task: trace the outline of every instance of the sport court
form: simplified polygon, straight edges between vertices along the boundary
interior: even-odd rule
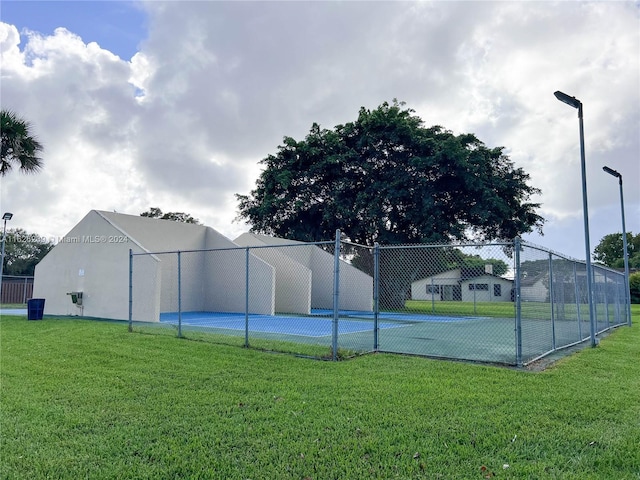
[[[378,342],[377,351],[466,360],[512,364],[516,362],[515,318],[443,316],[402,312],[380,312],[378,316]],[[332,310],[313,310],[310,316],[290,315],[269,315],[211,312],[181,312],[181,328],[241,337],[246,332],[251,338],[267,338],[279,340],[330,346],[332,341],[333,325]],[[527,318],[522,321],[523,336],[522,353],[525,362],[532,360],[539,355],[553,349],[552,338],[554,334],[558,345],[569,344],[586,335],[587,326],[583,324],[583,333],[578,335],[579,321],[556,321],[553,333],[550,320]],[[341,310],[338,319],[338,348],[359,352],[374,352],[374,314],[370,312]],[[162,313],[160,319],[163,324],[178,325],[178,312]]]
[[[447,358],[455,358],[513,364],[515,359],[514,318],[504,318],[448,316],[395,312],[380,312],[378,316],[378,351]],[[266,338],[292,342],[331,346],[333,327],[332,310],[313,310],[311,316],[289,315],[265,315],[234,313],[206,312],[182,312],[181,317],[182,328],[236,336],[247,334],[252,338]],[[338,319],[338,348],[357,352],[374,352],[374,312],[350,311],[341,310]],[[162,324],[178,325],[178,312],[162,313],[160,319]]]
[[[211,312],[184,312],[180,315],[176,312],[162,313],[159,320],[163,323],[178,325],[180,316],[182,326],[193,327],[204,327],[245,332],[248,318],[248,331],[256,332],[320,338],[333,335],[333,323],[332,312],[328,310],[314,310],[310,316],[249,314],[248,317],[243,313]],[[342,335],[355,333],[370,332],[374,328],[372,312],[351,312],[341,311],[338,326],[338,334]],[[397,323],[389,323],[379,322],[379,329],[397,328],[404,325]]]

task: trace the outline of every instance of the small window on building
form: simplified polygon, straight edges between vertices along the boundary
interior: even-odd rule
[[[494,295],[496,297],[500,297],[502,296],[501,291],[501,284],[495,284],[493,285]]]
[[[439,294],[440,292],[440,286],[438,285],[426,285],[426,293],[429,294]]]
[[[488,291],[489,289],[489,285],[487,284],[474,284],[470,283],[469,286],[469,290],[475,290]]]

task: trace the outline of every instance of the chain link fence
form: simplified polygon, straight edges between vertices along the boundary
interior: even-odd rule
[[[364,246],[342,241],[338,232],[334,241],[311,243],[293,242],[261,236],[244,236],[237,248],[174,252],[130,253],[129,328],[133,331],[165,331],[183,337],[333,360],[370,352],[387,352],[523,366],[558,350],[583,342],[618,325],[629,324],[625,274],[597,266],[593,268],[593,319],[591,323],[585,263],[521,241],[485,244]]]

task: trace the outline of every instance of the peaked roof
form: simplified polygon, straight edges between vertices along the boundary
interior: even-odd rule
[[[232,241],[212,228],[207,226],[145,217],[108,211],[91,210],[83,218],[65,237],[72,237],[85,234],[91,227],[92,223],[96,225],[104,221],[118,232],[127,237],[141,248],[149,252],[158,252],[194,250],[223,247],[238,247]]]
[[[537,275],[533,276],[528,276],[521,279],[520,284],[522,286],[532,286],[536,284],[538,282],[545,279],[546,278],[548,278],[548,272],[542,272]]]
[[[459,277],[457,282],[462,282],[471,280],[487,276],[506,281],[513,281],[513,279],[507,278],[497,275],[483,271],[478,270],[478,274],[471,274],[463,275],[462,269],[459,267],[452,269],[448,270],[422,278],[421,280],[429,279],[433,278],[438,277],[442,278],[447,275],[450,275],[450,277]]]
[[[141,244],[146,250],[153,251],[180,249],[184,249],[186,243],[204,243],[207,231],[210,227],[173,221],[112,212],[94,210],[95,213],[102,217],[119,230]]]

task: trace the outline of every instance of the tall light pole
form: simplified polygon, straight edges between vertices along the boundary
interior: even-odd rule
[[[12,219],[13,214],[9,212],[4,213],[2,218],[4,222],[2,239],[0,263],[0,304],[2,301],[2,279],[4,263],[5,255],[6,226],[7,221]]]
[[[632,324],[631,319],[630,294],[629,276],[628,253],[627,238],[626,234],[625,219],[624,207],[623,184],[622,174],[604,165],[603,170],[607,173],[618,178],[619,182],[620,197],[621,209],[622,225],[623,247],[623,251],[625,274],[626,289],[625,294],[625,300],[627,308],[628,322],[629,327]]]
[[[590,323],[590,339],[592,348],[597,345],[595,334],[596,334],[596,322],[593,298],[593,277],[591,261],[591,253],[589,231],[587,193],[585,153],[583,119],[583,105],[581,101],[557,90],[554,94],[556,98],[562,102],[575,108],[578,110],[581,158],[582,189],[583,205],[584,228],[585,246],[587,283]]]

